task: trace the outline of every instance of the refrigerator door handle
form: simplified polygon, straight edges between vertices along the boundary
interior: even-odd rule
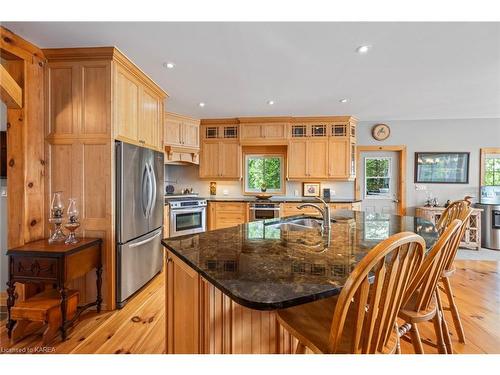
[[[148,178],[148,202],[146,212],[146,217],[149,218],[151,214],[151,209],[153,202],[153,183],[151,171],[151,167],[149,163],[146,163],[147,172]]]
[[[151,202],[149,211],[149,215],[150,217],[153,210],[153,209],[156,204],[157,193],[156,180],[156,175],[154,171],[153,165],[150,163],[149,165],[150,169],[151,179],[151,185],[152,189],[151,198]]]
[[[161,234],[161,229],[160,229],[155,232],[154,231],[154,235],[146,239],[136,243],[129,245],[130,248],[134,248],[143,245],[152,241]]]
[[[142,205],[143,213],[146,218],[148,217],[149,199],[149,186],[148,188],[149,180],[149,174],[147,164],[145,164],[144,169],[142,175],[142,188],[141,201]],[[145,198],[147,198],[147,200],[145,203]]]

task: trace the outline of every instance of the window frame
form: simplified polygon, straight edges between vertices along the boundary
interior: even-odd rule
[[[392,199],[393,195],[392,179],[393,179],[392,173],[393,157],[389,156],[364,156],[364,169],[363,174],[364,172],[363,180],[364,178],[363,195],[363,199],[372,200],[388,199]],[[381,196],[379,195],[367,195],[367,183],[368,179],[373,179],[375,178],[389,178],[389,190],[386,195]],[[389,160],[388,176],[377,176],[367,177],[367,168],[366,168],[368,160]]]
[[[253,195],[261,193],[260,189],[256,190],[248,190],[248,158],[280,158],[280,171],[281,189],[267,189],[266,193],[274,195],[285,195],[286,193],[285,168],[286,158],[283,153],[244,153],[243,164],[243,191],[244,195]]]
[[[494,160],[493,164],[500,164],[500,154],[487,154],[486,156],[485,154],[483,169],[484,167],[483,178],[483,185],[486,186],[500,186],[500,165],[497,170],[494,165],[493,169],[493,185],[490,185],[486,183],[486,175],[488,171],[487,166],[487,161],[490,159]],[[498,181],[497,185],[495,182]]]

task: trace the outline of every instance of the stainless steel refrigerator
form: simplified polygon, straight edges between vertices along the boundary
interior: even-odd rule
[[[164,158],[163,153],[121,142],[116,142],[116,216],[117,294],[117,305],[119,309],[124,306],[128,298],[140,289],[157,274],[161,271],[163,262],[163,249],[161,244],[162,234],[164,201],[163,194]]]

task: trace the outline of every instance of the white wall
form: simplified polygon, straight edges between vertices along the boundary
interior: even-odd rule
[[[461,198],[468,194],[477,198],[479,194],[480,176],[480,148],[487,147],[500,147],[500,119],[462,119],[458,120],[430,120],[398,121],[380,121],[389,125],[391,129],[391,135],[386,141],[380,142],[375,140],[371,135],[371,128],[377,122],[359,122],[358,127],[358,136],[357,141],[358,145],[407,145],[407,199],[408,215],[414,214],[413,207],[424,204],[426,196],[426,191],[416,191],[414,181],[414,153],[422,151],[445,151],[470,152],[469,184],[423,184],[442,204],[448,199],[452,200]]]

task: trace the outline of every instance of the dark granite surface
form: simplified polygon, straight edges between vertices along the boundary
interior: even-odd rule
[[[289,221],[301,216],[252,222],[235,227],[205,232],[200,234],[184,236],[162,240],[163,245],[188,264],[214,285],[238,303],[249,308],[261,310],[273,310],[301,304],[338,294],[351,271],[373,246],[393,234],[404,231],[410,231],[422,234],[429,249],[438,238],[432,223],[420,218],[350,211],[331,211],[333,220],[330,238],[321,235],[318,230],[291,231],[280,228],[277,224]]]
[[[210,196],[203,198],[208,201],[233,202],[271,202],[283,203],[292,202],[311,202],[318,203],[317,199],[309,197],[283,197],[275,196],[267,200],[260,200],[253,196],[234,197],[218,196]],[[349,199],[332,198],[324,200],[328,203],[352,203],[361,202],[361,200]]]

